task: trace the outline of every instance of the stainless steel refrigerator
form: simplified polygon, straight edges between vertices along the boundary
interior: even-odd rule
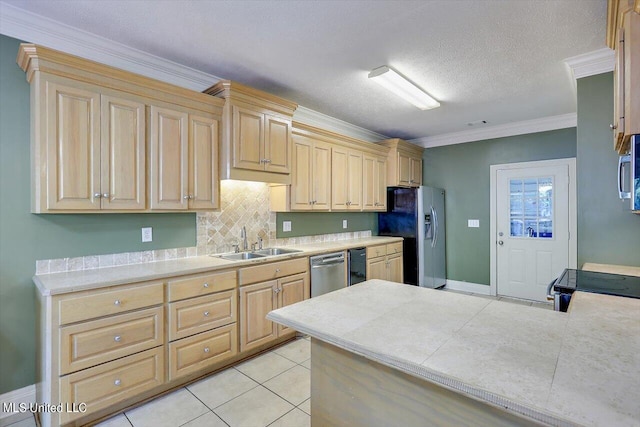
[[[446,285],[445,239],[444,190],[424,186],[417,188],[388,187],[387,192],[387,212],[378,214],[378,235],[403,237],[403,255],[404,283],[432,288],[438,288]]]

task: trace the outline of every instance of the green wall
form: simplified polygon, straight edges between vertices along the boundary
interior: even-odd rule
[[[423,181],[425,185],[445,188],[447,279],[490,285],[490,165],[575,157],[576,153],[576,128],[558,130],[426,149],[423,155]],[[467,219],[480,219],[480,228],[467,228]]]
[[[346,213],[310,212],[298,212],[296,213],[277,213],[276,218],[276,238],[284,238],[334,233],[338,233],[371,230],[373,235],[377,235],[377,213],[361,213],[350,212]],[[282,221],[292,221],[292,227],[291,232],[282,232]],[[348,227],[344,229],[341,222],[346,218]]]
[[[577,83],[578,91],[577,105],[578,121],[577,146],[578,214],[578,265],[588,262],[640,266],[640,215],[634,215],[628,211],[629,201],[621,202],[617,196],[617,166],[618,156],[613,148],[612,135],[609,129],[613,114],[613,72],[579,79]]]
[[[0,394],[35,383],[35,354],[36,350],[34,288],[31,278],[35,274],[35,260],[182,247],[195,246],[196,236],[195,214],[121,214],[85,215],[35,215],[30,213],[30,157],[29,86],[22,71],[15,62],[20,41],[0,35]],[[141,226],[152,226],[154,242],[141,244]]]

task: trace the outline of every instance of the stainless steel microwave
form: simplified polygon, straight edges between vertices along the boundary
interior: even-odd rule
[[[632,135],[630,143],[630,153],[619,157],[618,168],[618,191],[620,199],[630,202],[630,209],[634,211],[640,211],[640,135]]]

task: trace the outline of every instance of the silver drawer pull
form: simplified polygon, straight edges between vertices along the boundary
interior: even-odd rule
[[[205,311],[204,314],[205,317],[208,317],[210,313],[208,312],[210,311]]]
[[[120,379],[116,379],[114,382],[115,387],[116,386],[120,386],[121,385],[121,381]]]
[[[119,299],[114,301],[114,305],[119,306],[121,305],[121,301]]]
[[[116,342],[120,342],[121,341],[121,337],[120,335],[116,335],[114,338],[115,343]]]
[[[205,352],[203,353],[209,353],[210,351],[209,347],[205,347],[203,351]]]
[[[281,271],[279,268],[276,268],[275,272],[278,273]]]
[[[209,286],[209,284],[208,283],[204,283],[203,286],[204,288],[208,288]]]

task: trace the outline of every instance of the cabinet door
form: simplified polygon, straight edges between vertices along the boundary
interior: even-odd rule
[[[350,151],[348,155],[348,179],[347,183],[348,189],[348,204],[347,208],[350,210],[362,210],[363,172],[363,156],[362,152],[354,151]]]
[[[414,187],[418,187],[418,186],[422,185],[422,159],[416,158],[411,158],[410,163],[411,161],[411,172],[410,185]]]
[[[240,107],[233,106],[233,166],[236,168],[264,171],[264,114]]]
[[[310,285],[308,273],[305,273],[292,276],[279,280],[278,288],[280,289],[278,296],[278,309],[304,300],[310,298]],[[286,333],[294,332],[292,329],[278,324],[278,335],[279,337]]]
[[[367,259],[366,274],[366,279],[369,280],[374,279],[378,279],[387,280],[388,278],[386,262],[386,257],[383,257]]]
[[[219,208],[219,187],[218,160],[220,129],[220,121],[213,118],[198,116],[189,116],[189,180],[188,203],[189,209],[210,210]]]
[[[146,149],[146,138],[145,104],[125,99],[102,95],[101,100],[101,171],[102,209],[131,209],[144,210],[146,206],[146,171],[145,167]]]
[[[313,198],[312,189],[312,159],[313,143],[305,137],[296,137],[293,147],[293,167],[291,193],[291,210],[311,210]]]
[[[290,174],[291,138],[291,122],[284,119],[278,118],[273,116],[265,115],[265,135],[264,144],[265,170],[269,172],[279,173]]]
[[[47,210],[100,210],[100,95],[94,92],[51,82],[46,82],[46,111],[47,189]]]
[[[630,11],[626,12],[624,20],[624,118],[624,128],[627,150],[629,146],[630,135],[640,134],[640,15],[637,11],[637,6],[635,11]]]
[[[362,196],[362,206],[363,210],[373,210],[377,209],[376,200],[377,190],[376,173],[376,158],[364,155],[363,158],[363,163]]]
[[[348,207],[348,193],[349,189],[348,185],[349,173],[348,175],[349,155],[347,150],[340,147],[332,147],[331,151],[332,179],[331,206],[332,209],[339,209],[346,210]]]
[[[615,55],[614,82],[614,106],[613,133],[614,149],[624,155],[623,141],[625,131],[624,114],[624,105],[625,99],[624,80],[624,28],[618,29],[618,38],[616,46]]]
[[[331,147],[327,144],[315,142],[312,151],[312,180],[313,210],[330,210],[332,194],[332,172]]]
[[[403,186],[410,186],[412,177],[411,166],[411,157],[401,152],[398,152],[397,157],[397,162],[398,185]]]
[[[240,351],[245,351],[259,346],[277,338],[277,328],[275,323],[266,319],[266,315],[271,311],[277,308],[277,303],[276,292],[278,281],[273,279],[272,281],[264,282],[240,287],[240,323],[241,327],[240,340]]]
[[[402,254],[398,254],[400,255],[390,256],[387,257],[387,266],[388,280],[394,282],[403,283],[403,258]]]
[[[150,209],[187,209],[188,205],[186,197],[188,190],[188,136],[187,113],[151,106],[150,112]]]
[[[374,205],[377,210],[386,211],[387,207],[387,167],[386,158],[378,158],[375,162],[374,187],[375,191],[375,201]]]

